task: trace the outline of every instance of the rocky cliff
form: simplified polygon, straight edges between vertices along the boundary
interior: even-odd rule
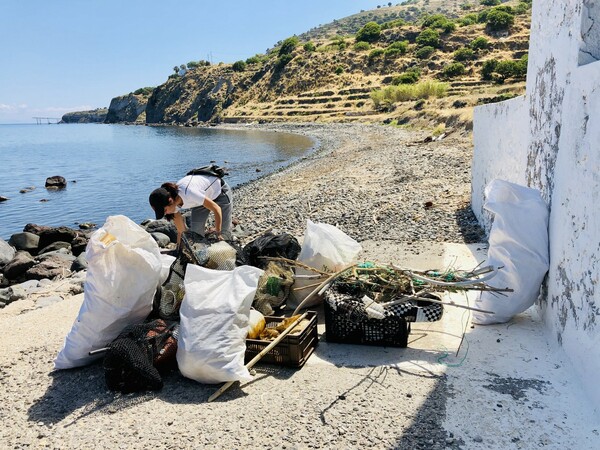
[[[105,123],[145,123],[145,113],[148,95],[131,93],[123,96],[116,97],[112,99],[106,117]]]
[[[107,108],[97,108],[97,109],[89,111],[70,112],[62,116],[61,123],[104,123],[108,112]]]

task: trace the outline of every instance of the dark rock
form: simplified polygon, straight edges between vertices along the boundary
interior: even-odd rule
[[[66,187],[67,183],[65,178],[57,175],[58,176],[52,176],[47,178],[45,183],[45,187],[47,188],[62,189]]]
[[[12,293],[10,289],[11,288],[3,288],[5,289],[0,289],[0,307],[3,307],[10,303],[10,298]]]
[[[82,236],[76,236],[71,243],[71,251],[74,256],[78,256],[82,253],[86,251],[85,250],[87,246],[88,240],[86,237]]]
[[[96,227],[97,225],[94,223],[89,222],[85,222],[78,225],[80,229],[84,230],[88,230]]]
[[[10,283],[8,279],[3,275],[5,274],[0,273],[0,288],[2,288],[8,286]]]
[[[39,235],[39,248],[43,248],[58,241],[66,242],[70,244],[74,239],[77,235],[77,231],[73,229],[66,227],[55,227],[42,231]]]
[[[30,268],[35,264],[35,260],[28,252],[24,251],[18,251],[13,259],[4,267],[3,272],[6,277],[10,280],[14,280],[23,274]]]
[[[149,223],[146,227],[146,231],[152,234],[152,233],[157,232],[162,233],[168,236],[171,242],[177,242],[177,230],[174,224],[164,219],[156,220]]]
[[[0,196],[0,202],[3,202],[9,200],[9,198],[8,197]]]
[[[40,225],[28,223],[24,228],[23,231],[35,234],[39,236],[39,234],[43,231],[48,230],[52,227]]]
[[[20,190],[19,192],[23,194],[26,193],[30,192],[34,190],[35,190],[35,186],[29,186],[31,187],[27,187]]]
[[[160,248],[166,248],[171,241],[169,236],[163,233],[159,232],[152,232],[151,235],[157,243]]]
[[[18,250],[24,250],[34,254],[37,249],[39,244],[40,238],[36,235],[32,233],[26,232],[18,233],[12,235],[8,242],[13,247]]]
[[[7,243],[7,242],[0,238],[0,268],[4,267],[7,264],[14,258],[16,251],[12,246]]]
[[[86,270],[88,266],[88,263],[85,256],[85,253],[82,253],[73,261],[70,270],[73,272],[77,272],[79,271]]]
[[[47,260],[58,259],[66,261],[70,263],[74,261],[77,258],[71,254],[70,250],[65,248],[59,248],[59,249],[45,253],[45,254],[38,255],[35,259],[38,262],[46,261]]]
[[[58,276],[66,276],[70,275],[70,269],[72,262],[55,254],[46,258],[39,263],[27,270],[25,274],[25,279],[35,279],[39,280],[44,279],[52,279]]]
[[[39,202],[47,202],[51,200],[48,199],[40,199]]]
[[[71,245],[67,242],[59,241],[57,241],[51,244],[38,251],[38,255],[40,255],[58,250],[59,249],[67,249],[70,253],[71,249]]]

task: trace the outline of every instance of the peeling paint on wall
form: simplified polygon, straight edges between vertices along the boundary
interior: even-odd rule
[[[564,87],[558,85],[555,60],[552,55],[536,74],[529,115],[531,121],[533,138],[528,152],[527,177],[528,186],[539,189],[544,199],[550,204],[552,193],[554,189],[554,168],[559,149],[559,145],[562,117],[562,104],[564,96]]]

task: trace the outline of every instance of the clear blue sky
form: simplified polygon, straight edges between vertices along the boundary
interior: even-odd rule
[[[231,63],[263,52],[280,40],[322,24],[388,3],[380,0],[305,0],[292,2],[284,0],[239,0],[219,1],[181,0],[171,2],[160,0],[0,0],[0,123],[31,123],[34,116],[61,117],[65,112],[107,107],[113,97],[126,94],[140,87],[156,86],[166,81],[174,66],[201,59]]]

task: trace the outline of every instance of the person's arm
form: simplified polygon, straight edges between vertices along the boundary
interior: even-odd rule
[[[175,225],[177,229],[177,246],[179,247],[181,240],[181,236],[183,232],[187,229],[184,218],[180,212],[177,212],[173,214],[173,222]]]
[[[212,200],[205,198],[203,206],[213,213],[215,217],[215,227],[218,238],[221,236],[222,220],[222,212],[220,206]]]

